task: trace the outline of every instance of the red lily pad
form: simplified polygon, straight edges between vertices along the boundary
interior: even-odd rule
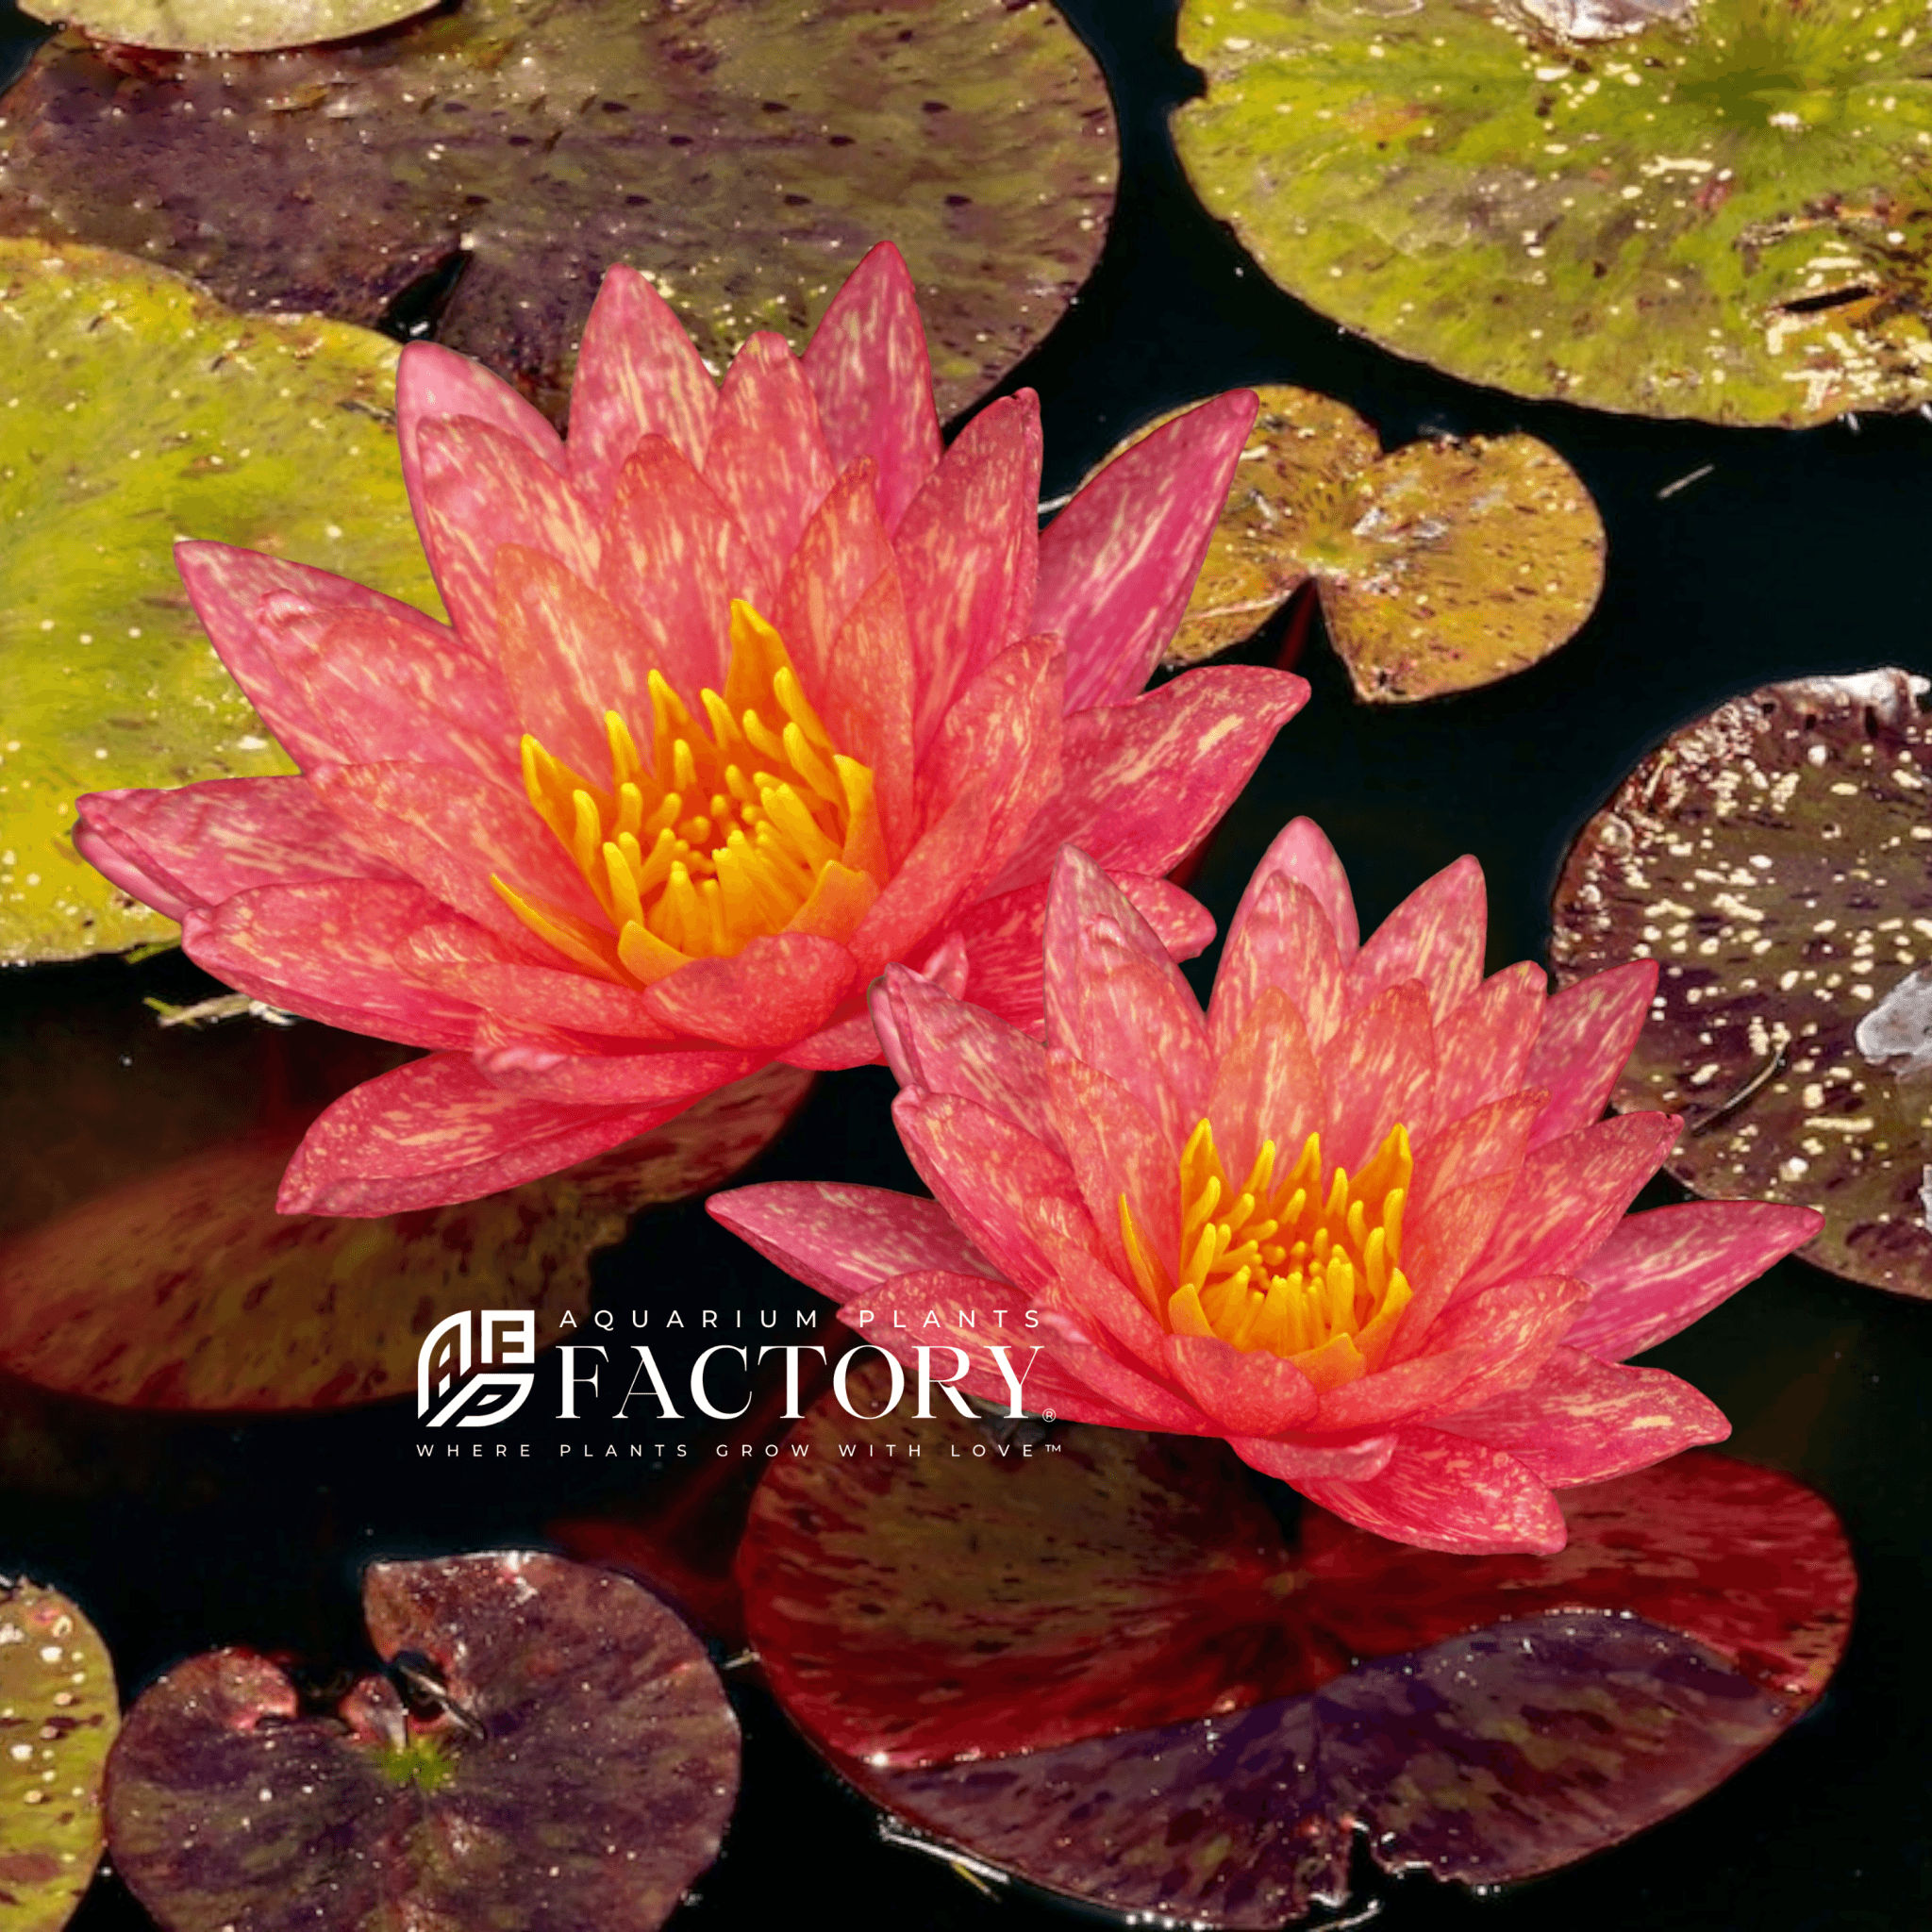
[[[739,1786],[739,1728],[703,1647],[671,1612],[629,1580],[542,1554],[494,1553],[370,1567],[362,1589],[371,1639],[392,1672],[364,1678],[328,1715],[307,1712],[290,1677],[271,1660],[235,1648],[191,1658],[153,1685],[131,1709],[107,1770],[106,1824],[116,1870],[167,1932],[358,1932],[373,1924],[491,1926],[497,1932],[653,1932],[715,1857]]]
[[[0,1924],[8,1932],[55,1932],[67,1922],[91,1882],[102,1844],[99,1800],[102,1769],[119,1720],[112,1666],[101,1639],[76,1606],[55,1591],[0,1575]]]
[[[1565,1492],[1571,1545],[1556,1557],[1463,1558],[1394,1546],[1309,1508],[1291,1547],[1222,1443],[1078,1427],[1061,1429],[1030,1455],[958,1417],[859,1423],[827,1401],[811,1410],[756,1495],[738,1564],[751,1638],[780,1704],[841,1774],[912,1825],[1005,1871],[1091,1903],[1222,1926],[1270,1926],[1346,1894],[1351,1833],[1366,1826],[1377,1863],[1487,1885],[1550,1870],[1667,1817],[1731,1774],[1816,1700],[1843,1645],[1855,1579],[1841,1532],[1824,1501],[1785,1476],[1698,1453],[1618,1482]]]
[[[425,285],[446,296],[436,335],[511,377],[560,419],[572,357],[603,270],[621,260],[650,274],[716,366],[758,328],[805,332],[872,242],[894,239],[917,279],[943,413],[968,403],[1045,335],[1097,260],[1112,202],[1117,146],[1100,70],[1046,0],[824,0],[776,8],[758,0],[469,1],[356,42],[281,55],[184,56],[133,75],[72,38],[49,43],[11,94],[0,138],[0,229],[101,242],[178,267],[249,308],[315,309],[371,325]]]
[[[1566,980],[1634,956],[1657,958],[1661,968],[1653,1013],[1611,1097],[1619,1109],[1666,1108],[1688,1122],[1666,1165],[1689,1188],[1710,1198],[1764,1197],[1819,1208],[1826,1222],[1805,1257],[1850,1280],[1932,1298],[1932,1239],[1924,1190],[1932,1150],[1932,1087],[1918,1070],[1912,1012],[1932,947],[1932,734],[1920,681],[1895,670],[1774,684],[1734,700],[1679,730],[1641,763],[1576,840],[1557,890],[1551,958]]]

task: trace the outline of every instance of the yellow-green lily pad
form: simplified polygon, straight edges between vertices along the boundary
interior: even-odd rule
[[[1332,641],[1361,699],[1379,702],[1411,701],[1484,686],[1535,663],[1572,637],[1591,613],[1602,586],[1605,552],[1603,525],[1586,487],[1557,453],[1531,436],[1425,440],[1383,456],[1374,429],[1340,402],[1290,386],[1268,385],[1188,611],[1168,650],[1170,664],[1195,663],[1241,641],[1307,581],[1314,580]]]
[[[261,51],[296,47],[369,33],[425,10],[437,0],[37,0],[30,6],[23,0],[22,10],[34,18],[75,26],[99,42],[168,51]]]
[[[1932,92],[1924,84],[1928,22],[1923,0],[1702,0],[1693,8],[1555,0],[1504,7],[1488,0],[1184,0],[1180,49],[1207,72],[1206,96],[1177,110],[1174,132],[1184,166],[1211,212],[1226,220],[1271,277],[1319,310],[1390,348],[1474,381],[1615,410],[1739,424],[1802,425],[1850,411],[1915,408],[1932,393]]]
[[[172,273],[96,249],[0,239],[0,961],[64,958],[174,935],[174,924],[130,902],[75,854],[68,838],[79,792],[291,770],[212,651],[177,578],[170,547],[181,536],[220,540],[340,572],[441,615],[406,503],[391,423],[396,345],[368,331],[318,318],[237,314]]]
[[[56,1932],[67,1923],[92,1881],[103,1841],[100,1804],[101,1774],[119,1724],[113,1668],[101,1639],[76,1606],[54,1590],[0,1575],[0,1925],[7,1932]]]

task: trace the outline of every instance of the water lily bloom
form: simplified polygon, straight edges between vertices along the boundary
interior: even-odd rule
[[[432,1051],[344,1096],[317,1122],[284,1180],[284,1209],[373,1215],[473,1198],[610,1148],[772,1061],[829,1070],[878,1057],[864,989],[888,961],[905,961],[1022,1026],[1040,1023],[1040,941],[1053,852],[1077,838],[1180,958],[1206,943],[1212,922],[1163,876],[1223,812],[1307,688],[1284,673],[1238,666],[1196,671],[1139,695],[1186,602],[1255,408],[1248,391],[1207,403],[1117,458],[1039,533],[1040,421],[1030,391],[993,403],[942,448],[912,284],[896,252],[876,248],[843,287],[800,358],[774,334],[754,336],[720,385],[645,279],[613,269],[586,326],[565,441],[508,387],[465,358],[425,343],[403,352],[397,403],[404,475],[450,625],[326,573],[212,543],[181,545],[181,572],[210,639],[300,773],[84,798],[78,847],[129,893],[181,922],[188,954],[233,987],[282,1008]]]
[[[1070,848],[1056,868],[1044,938],[1045,1045],[904,967],[887,973],[874,999],[901,1088],[894,1117],[933,1201],[845,1185],[772,1184],[713,1197],[711,1211],[789,1272],[838,1300],[867,1340],[949,1377],[1003,1408],[1009,1393],[987,1345],[1004,1340],[1017,1370],[1041,1344],[1023,1386],[1027,1409],[1091,1423],[1224,1437],[1243,1459],[1356,1524],[1419,1546],[1472,1553],[1557,1550],[1566,1532],[1551,1490],[1620,1475],[1729,1432],[1723,1414],[1682,1380],[1624,1360],[1674,1332],[1817,1231],[1810,1209],[1728,1201],[1624,1213],[1674,1139],[1680,1122],[1657,1113],[1598,1118],[1646,1013],[1657,969],[1647,959],[1594,975],[1551,997],[1533,964],[1483,977],[1485,902],[1479,867],[1465,858],[1424,884],[1364,943],[1340,861],[1313,824],[1297,820],[1274,842],[1240,905],[1206,1016],[1154,931],[1091,858]]]

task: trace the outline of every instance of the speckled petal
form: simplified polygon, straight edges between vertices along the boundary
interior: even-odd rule
[[[804,933],[789,932],[753,939],[737,955],[691,960],[648,989],[646,1003],[664,1022],[690,1036],[746,1047],[784,1045],[822,1026],[858,982],[857,967],[849,950],[832,941]]]
[[[734,358],[722,389],[717,414],[702,468],[705,478],[728,505],[756,555],[770,561],[770,575],[778,576],[807,525],[836,478],[819,423],[817,398],[784,337],[767,331],[753,335]]]
[[[1657,969],[1655,960],[1640,959],[1593,974],[1561,991],[1550,1000],[1543,1025],[1524,1071],[1523,1084],[1545,1089],[1552,1097],[1531,1142],[1536,1147],[1599,1120],[1642,1026],[1657,982]]]
[[[1224,950],[1209,1005],[1210,1033],[1215,1053],[1224,1058],[1230,1053],[1254,1003],[1267,986],[1281,988],[1303,1018],[1311,1045],[1320,1047],[1331,1038],[1344,1012],[1344,976],[1330,921],[1316,895],[1297,879],[1276,874],[1244,897]]]
[[[1051,1147],[1057,1139],[1046,1107],[1047,1070],[1041,1044],[993,1014],[951,996],[919,974],[898,965],[890,965],[873,997],[890,1002],[898,1049],[891,1058],[901,1084],[974,1099]]]
[[[1437,1026],[1438,1058],[1437,1113],[1439,1121],[1449,1124],[1491,1099],[1518,1091],[1526,1084],[1524,1071],[1547,1010],[1546,975],[1533,962],[1521,962],[1491,977]]]
[[[1275,1172],[1280,1174],[1296,1159],[1308,1135],[1324,1127],[1325,1101],[1320,1070],[1299,1011],[1280,987],[1269,986],[1251,1008],[1240,1032],[1221,1055],[1207,1106],[1224,1170],[1237,1185],[1251,1168],[1264,1141],[1273,1141],[1280,1158]]]
[[[516,391],[481,363],[432,341],[406,344],[398,360],[396,379],[396,432],[405,483],[421,525],[426,500],[420,432],[428,421],[469,416],[519,439],[549,467],[561,473],[565,466],[564,447],[549,421]]]
[[[1433,1121],[1436,1054],[1426,995],[1417,981],[1403,981],[1352,1012],[1317,1055],[1326,1099],[1323,1151],[1324,1161],[1357,1170],[1395,1124],[1405,1124],[1413,1140],[1424,1139]]]
[[[1351,1007],[1365,1005],[1380,992],[1407,979],[1421,980],[1427,993],[1432,1019],[1439,1024],[1476,991],[1482,978],[1486,921],[1486,895],[1481,869],[1475,858],[1464,856],[1432,877],[1397,907],[1364,944],[1349,974],[1348,996]]]
[[[1242,1354],[1216,1336],[1168,1336],[1163,1340],[1166,1370],[1198,1406],[1218,1432],[1233,1437],[1268,1436],[1293,1429],[1313,1420],[1319,1399],[1307,1375],[1291,1360],[1264,1353]]]

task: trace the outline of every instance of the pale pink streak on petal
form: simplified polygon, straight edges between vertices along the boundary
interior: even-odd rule
[[[1414,1425],[1402,1431],[1396,1451],[1378,1475],[1357,1481],[1314,1477],[1297,1479],[1294,1486],[1324,1508],[1360,1527],[1421,1547],[1474,1556],[1524,1552],[1554,1554],[1568,1541],[1564,1520],[1546,1485],[1507,1453],[1436,1429]]]
[[[1301,679],[1267,668],[1236,666],[1196,670],[1126,703],[1074,711],[1067,719],[1062,741],[1062,787],[1039,813],[998,883],[1007,889],[1047,874],[1058,845],[1074,843],[1108,870],[1159,874],[1172,868],[1209,831],[1248,781],[1279,727],[1305,704],[1308,689]]]
[[[1524,961],[1491,977],[1437,1026],[1438,1072],[1437,1110],[1440,1122],[1453,1122],[1490,1100],[1517,1091],[1525,1085],[1524,1071],[1544,1016],[1546,978],[1540,967]]]
[[[1644,1351],[1680,1330],[1814,1236],[1823,1223],[1815,1210],[1763,1202],[1703,1202],[1625,1216],[1576,1269],[1596,1291],[1568,1339],[1571,1344],[1607,1359],[1621,1360]]]
[[[787,1064],[812,1071],[834,1071],[878,1062],[883,1057],[869,1015],[861,1012],[850,1019],[839,1020],[789,1047],[775,1057]]]
[[[1344,1011],[1344,978],[1330,920],[1314,893],[1297,880],[1276,874],[1243,899],[1222,956],[1209,1005],[1210,1033],[1216,1054],[1225,1058],[1261,990],[1272,985],[1282,989],[1302,1016],[1312,1046],[1320,1047],[1332,1036]]]
[[[499,545],[514,543],[545,553],[587,581],[594,579],[603,544],[595,521],[564,477],[515,436],[472,417],[432,419],[422,425],[417,439],[424,475],[418,522],[435,577],[454,624],[471,644],[494,656],[496,634],[494,559]]]
[[[1215,1435],[1221,1433],[1193,1403],[1136,1370],[1096,1341],[1075,1309],[1056,1305],[1041,1316],[1041,1336],[1058,1371],[1080,1384],[1113,1411],[1131,1417],[1133,1426],[1191,1435]],[[1090,1411],[1074,1403],[1059,1413],[1081,1421]]]
[[[645,995],[648,1008],[665,1023],[692,1037],[746,1047],[786,1045],[822,1025],[858,981],[852,953],[832,941],[800,932],[753,938],[737,955],[695,959],[653,985]]]
[[[1541,1145],[1600,1119],[1614,1083],[1633,1049],[1648,1010],[1658,971],[1655,960],[1641,959],[1601,972],[1560,991],[1549,1003],[1542,1027],[1525,1068],[1523,1084],[1543,1088],[1551,1094],[1550,1104],[1533,1137],[1533,1145]]]
[[[1057,1138],[1046,1107],[1047,1077],[1044,1054],[1039,1043],[993,1014],[951,996],[911,969],[889,964],[874,1000],[884,997],[891,1008],[899,1054],[891,1057],[901,1084],[975,1100],[1051,1147]]]
[[[1507,1171],[1442,1193],[1414,1208],[1407,1217],[1400,1264],[1414,1291],[1385,1357],[1385,1368],[1411,1358],[1433,1345],[1433,1324],[1481,1258],[1515,1188],[1516,1174]]]
[[[891,880],[854,932],[849,944],[862,974],[875,974],[889,961],[914,956],[962,911],[968,883],[982,868],[995,809],[992,774],[983,774],[961,789],[936,821],[927,824]]]
[[[1266,1141],[1274,1142],[1277,1158],[1274,1171],[1276,1184],[1292,1169],[1308,1136],[1324,1126],[1325,1099],[1319,1067],[1299,1011],[1283,990],[1266,987],[1229,1048],[1220,1057],[1207,1106],[1224,1170],[1238,1191]]]
[[[1041,538],[1035,625],[1062,631],[1070,646],[1069,703],[1080,708],[1119,701],[1141,690],[1186,608],[1257,406],[1254,392],[1239,390],[1215,398],[1158,429],[1108,464],[1058,516]]]
[[[1309,1423],[1317,1409],[1317,1395],[1307,1376],[1290,1360],[1263,1353],[1242,1354],[1217,1337],[1166,1336],[1164,1356],[1167,1372],[1200,1407],[1217,1432],[1232,1436],[1268,1436]]]
[[[414,978],[443,992],[467,997],[500,1019],[514,1024],[556,1026],[625,1040],[668,1040],[678,1036],[650,1012],[641,991],[577,972],[525,963],[520,950],[471,922],[443,918],[427,921],[397,947],[397,960]]]
[[[1475,858],[1465,856],[1436,874],[1400,904],[1363,946],[1349,974],[1348,999],[1351,1007],[1362,1006],[1385,990],[1409,979],[1420,980],[1427,992],[1432,1019],[1438,1024],[1476,991],[1482,978],[1486,923],[1486,895],[1481,869]]]
[[[1543,1104],[1543,1096],[1535,1089],[1488,1104],[1433,1134],[1417,1149],[1409,1200],[1410,1214],[1425,1213],[1429,1204],[1447,1192],[1482,1177],[1518,1169],[1526,1156],[1529,1132]]]
[[[1327,1102],[1322,1149],[1324,1163],[1340,1164],[1354,1172],[1372,1156],[1386,1134],[1399,1123],[1407,1128],[1412,1140],[1425,1139],[1434,1119],[1435,1049],[1426,996],[1418,982],[1407,981],[1391,988],[1351,1013],[1317,1055]]]
[[[958,694],[980,671],[1029,628],[1038,559],[1037,512],[1041,447],[1037,397],[1025,391],[991,404],[967,425],[908,508],[893,537],[915,654],[914,747],[921,757]]]
[[[896,528],[911,500],[943,456],[943,446],[933,399],[930,364],[911,278],[895,246],[886,242],[873,247],[833,299],[803,356],[805,371],[818,397],[821,420],[832,462],[840,471],[861,458],[874,462],[879,512],[889,532]]]
[[[1016,1292],[960,1232],[938,1202],[888,1190],[840,1183],[780,1182],[734,1190],[710,1196],[708,1211],[786,1273],[841,1304],[899,1275],[941,1270],[964,1276],[993,1276],[981,1286],[1009,1298]]]
[[[587,322],[572,386],[567,453],[572,481],[599,514],[608,508],[623,466],[642,437],[655,434],[670,440],[692,466],[701,468],[718,410],[717,385],[671,308],[642,275],[621,264],[608,270]]]
[[[519,439],[548,466],[560,472],[565,468],[564,447],[549,421],[515,390],[482,364],[439,344],[416,341],[404,347],[398,361],[396,387],[396,429],[404,480],[420,526],[425,516],[424,470],[419,439],[425,423],[438,418],[472,417]]]
[[[808,523],[787,563],[774,608],[766,614],[779,630],[805,691],[840,748],[873,764],[884,734],[873,724],[878,700],[869,688],[882,675],[891,681],[887,696],[900,707],[896,726],[902,738],[909,733],[911,668],[909,632],[900,641],[900,663],[881,665],[847,662],[836,650],[840,633],[857,606],[883,575],[896,574],[894,555],[879,519],[870,468],[862,463],[841,473]],[[845,717],[846,708],[858,708],[858,726]],[[869,733],[864,742],[854,741],[860,730]]]
[[[777,579],[808,522],[834,482],[836,474],[820,425],[817,400],[800,364],[782,336],[759,331],[740,349],[724,379],[710,441],[702,467],[706,479],[730,506],[755,553],[767,561],[769,576]]]
[[[1056,1275],[1055,1306],[1074,1312],[1091,1336],[1104,1332],[1134,1359],[1158,1363],[1167,1338],[1134,1288],[1091,1249],[1096,1233],[1090,1222],[1078,1221],[1059,1204],[1052,1204],[1034,1219],[1034,1233]],[[1056,1231],[1048,1224],[1057,1219],[1067,1231]]]
[[[672,1044],[626,1054],[572,1051],[569,1037],[541,1027],[514,1027],[497,1016],[486,1014],[478,1027],[473,1052],[477,1070],[494,1085],[558,1108],[660,1107],[665,1116],[688,1107],[708,1092],[757,1071],[769,1057],[757,1050]]]
[[[1364,1481],[1381,1473],[1395,1452],[1399,1439],[1392,1434],[1372,1436],[1346,1442],[1331,1443],[1307,1439],[1287,1442],[1230,1436],[1229,1446],[1253,1468],[1300,1488],[1310,1477]]]
[[[183,924],[183,949],[203,968],[249,996],[332,1025],[414,1046],[465,1048],[475,1036],[479,1016],[476,1003],[441,993],[413,981],[398,964],[397,950],[414,929],[441,908],[419,886],[357,879],[261,887],[235,894],[210,911],[190,910]]]
[[[440,1053],[362,1084],[333,1104],[310,1128],[286,1173],[277,1204],[280,1212],[375,1216],[464,1202],[559,1170],[631,1139],[683,1109],[679,1107],[561,1109],[549,1101],[528,1099],[491,1085],[465,1054]]]
[[[1176,1273],[1182,1210],[1175,1149],[1139,1099],[1116,1078],[1061,1050],[1045,1056],[1049,1111],[1055,1141],[1061,1146],[1109,1265],[1124,1278],[1128,1265],[1120,1222],[1120,1203],[1124,1195],[1149,1255],[1173,1279]]]
[[[1299,882],[1314,895],[1333,933],[1338,958],[1344,970],[1352,965],[1358,950],[1358,924],[1346,874],[1330,841],[1312,819],[1299,818],[1285,825],[1265,852],[1245,891],[1230,927],[1231,941],[1270,878],[1279,877]]]
[[[1729,1423],[1718,1407],[1689,1384],[1662,1371],[1624,1367],[1603,1362],[1575,1347],[1556,1349],[1532,1386],[1441,1420],[1444,1428],[1512,1455],[1544,1482],[1560,1488],[1608,1479],[1646,1468],[1690,1446],[1724,1441],[1730,1433]]]
[[[919,837],[910,725],[913,676],[910,633],[895,568],[875,578],[846,616],[829,647],[828,699],[821,713],[834,732],[834,742],[873,770],[875,800],[891,859],[900,861]]]

